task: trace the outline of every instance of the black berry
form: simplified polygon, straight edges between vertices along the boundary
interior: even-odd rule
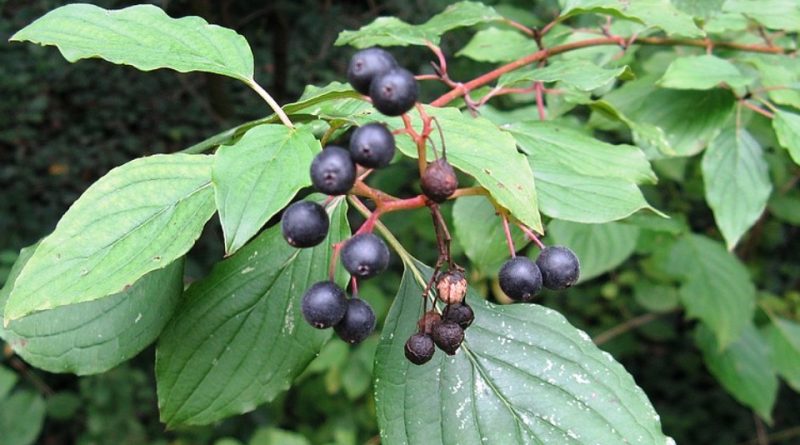
[[[441,275],[437,281],[436,286],[438,296],[444,303],[448,304],[461,303],[463,300],[467,290],[467,282],[463,273],[458,270],[451,270]]]
[[[360,127],[352,134],[349,147],[352,159],[357,163],[368,168],[381,168],[387,166],[393,158],[395,151],[395,140],[393,135],[383,124],[377,123],[371,123]]]
[[[434,341],[430,335],[422,333],[417,333],[410,337],[405,344],[405,357],[411,362],[417,365],[421,365],[427,362],[431,359],[435,352]]]
[[[373,311],[371,307],[368,303],[361,299],[355,297],[348,300],[346,312],[340,322],[334,326],[334,330],[341,339],[351,344],[356,344],[361,342],[369,336],[373,331],[375,327],[376,319]]]
[[[341,251],[342,262],[346,270],[352,275],[359,278],[364,279],[372,277],[382,272],[387,268],[389,261],[389,250],[385,243],[377,236],[371,233],[363,233],[355,236],[346,241]]]
[[[450,321],[457,323],[462,329],[466,329],[474,320],[474,313],[470,306],[466,303],[457,303],[446,306],[443,312],[443,320]]]
[[[439,203],[443,202],[453,194],[458,187],[458,183],[455,171],[452,167],[446,160],[442,158],[430,163],[425,170],[421,178],[421,188],[424,194],[432,200]]]
[[[507,261],[502,267],[499,273],[499,283],[502,290],[513,300],[527,302],[531,301],[542,288],[542,275],[537,265],[527,257],[521,256],[517,256]]]
[[[355,90],[363,94],[368,95],[370,91],[370,86],[373,80],[376,76],[384,74],[397,66],[395,58],[388,52],[379,48],[368,48],[355,53],[350,60],[347,73],[348,81]]]
[[[317,155],[311,163],[310,174],[313,185],[320,192],[330,195],[341,195],[347,193],[352,187],[355,182],[356,176],[356,168],[350,156],[349,151],[337,146],[327,146],[324,150]]]
[[[395,68],[373,79],[370,89],[369,95],[372,100],[374,107],[383,114],[389,116],[398,116],[403,114],[412,108],[417,101],[418,93],[418,89],[417,82],[412,73],[402,68]]]
[[[315,246],[324,240],[327,234],[329,227],[329,217],[323,206],[314,202],[306,201],[298,201],[287,208],[282,215],[281,226],[283,236],[288,243],[294,247],[303,248]]]
[[[342,320],[348,307],[348,301],[346,298],[344,290],[331,281],[323,281],[315,284],[307,290],[302,299],[302,313],[307,322],[314,327],[320,329],[324,329],[334,326]]]
[[[441,323],[437,324],[433,331],[433,339],[435,344],[448,355],[454,355],[457,350],[460,346],[464,339],[464,330],[457,323],[450,321],[442,321]]]
[[[424,314],[417,324],[419,332],[427,334],[432,334],[433,330],[442,320],[441,315],[434,310],[430,310]]]
[[[579,261],[575,254],[568,248],[561,246],[551,246],[542,250],[536,262],[541,272],[543,284],[547,289],[558,290],[570,287],[577,282],[580,272],[580,266]]]

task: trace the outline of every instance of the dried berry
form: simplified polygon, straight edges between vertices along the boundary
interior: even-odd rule
[[[445,303],[448,304],[461,303],[465,296],[467,289],[467,282],[463,272],[456,270],[452,270],[441,275],[436,284],[439,298]]]
[[[463,328],[453,321],[443,321],[436,325],[433,331],[433,339],[435,344],[448,355],[454,355],[464,339],[464,332]]]
[[[453,194],[458,186],[458,182],[455,171],[452,167],[445,159],[441,158],[429,164],[425,170],[421,178],[421,187],[424,194],[433,201],[439,203],[443,202]]]
[[[426,312],[418,322],[418,330],[423,333],[428,334],[432,334],[433,330],[442,320],[441,315],[434,310],[429,310],[431,311]]]
[[[443,319],[447,321],[451,321],[456,323],[464,329],[471,325],[474,319],[474,313],[470,306],[466,303],[457,303],[446,306],[442,315]]]
[[[411,362],[417,365],[421,365],[429,361],[433,357],[435,350],[433,338],[429,334],[421,333],[417,333],[410,337],[405,344],[405,357]]]

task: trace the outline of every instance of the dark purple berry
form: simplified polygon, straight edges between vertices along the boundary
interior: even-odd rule
[[[396,68],[374,78],[370,87],[369,95],[372,100],[374,107],[383,114],[389,116],[398,116],[403,114],[411,109],[417,101],[418,93],[418,89],[417,82],[412,73],[402,68]]]
[[[442,321],[441,323],[437,324],[433,331],[433,339],[435,344],[448,355],[454,355],[464,339],[464,329],[456,323],[451,321]]]
[[[435,202],[440,203],[445,201],[454,193],[458,186],[458,182],[456,174],[453,168],[446,160],[442,158],[430,163],[425,170],[421,178],[421,189],[426,196]]]
[[[334,326],[334,330],[341,339],[351,344],[356,344],[361,342],[369,336],[373,331],[375,327],[376,319],[373,311],[371,307],[368,303],[361,299],[355,297],[348,300],[346,312],[340,322]]]
[[[331,327],[340,322],[344,316],[348,306],[348,301],[346,298],[344,290],[331,281],[325,281],[316,283],[306,291],[302,299],[302,313],[307,322],[317,329],[323,329]]]
[[[522,256],[518,256],[508,260],[501,268],[499,274],[499,283],[501,288],[506,295],[515,301],[530,302],[542,288],[542,275],[537,265],[527,257]]]
[[[429,361],[433,356],[435,351],[434,342],[430,335],[422,333],[417,333],[410,337],[405,344],[405,355],[408,360],[414,364],[421,365]]]
[[[364,279],[372,277],[382,272],[387,268],[389,261],[389,250],[385,243],[377,236],[371,233],[365,233],[354,236],[346,241],[341,251],[341,256],[342,262],[346,270],[352,275],[359,278]]]
[[[317,203],[309,201],[298,201],[287,208],[284,212],[281,219],[281,227],[283,236],[288,243],[294,247],[303,248],[315,246],[324,240],[327,234],[329,226],[329,217],[323,206]]]
[[[381,168],[387,166],[393,158],[395,151],[395,139],[391,132],[387,129],[385,125],[378,123],[370,123],[355,130],[351,137],[349,146],[352,159],[357,163],[368,168]]]
[[[393,56],[385,50],[378,48],[369,48],[357,52],[351,57],[348,68],[347,75],[348,81],[355,90],[365,95],[369,94],[371,83],[375,77],[384,74],[397,66],[397,62]]]
[[[450,321],[457,323],[462,329],[466,329],[474,320],[474,313],[470,306],[466,303],[457,303],[446,306],[443,312],[443,320]]]
[[[349,151],[337,146],[328,146],[317,155],[311,163],[310,172],[310,177],[315,188],[320,192],[329,195],[341,195],[346,193],[351,189],[355,182],[356,176],[356,168],[354,163],[350,156]]]
[[[580,274],[580,266],[579,261],[574,252],[567,248],[562,246],[552,246],[544,248],[535,262],[541,271],[543,284],[546,288],[554,290],[560,290],[570,287],[576,283]]]

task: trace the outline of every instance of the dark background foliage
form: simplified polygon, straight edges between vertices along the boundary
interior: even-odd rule
[[[0,99],[0,285],[20,249],[50,232],[62,213],[94,181],[114,167],[138,156],[179,150],[232,125],[263,115],[267,111],[258,98],[236,82],[212,75],[175,73],[165,70],[147,73],[94,60],[69,65],[53,48],[4,43],[13,32],[66,1],[44,0],[28,1],[0,0]],[[157,418],[152,347],[132,361],[104,375],[82,378],[33,370],[7,352],[1,359],[21,375],[23,383],[48,397],[48,415],[38,442],[44,444],[123,444],[168,443],[184,444],[289,443],[298,437],[281,436],[275,428],[299,432],[312,443],[360,444],[378,442],[370,377],[375,340],[351,351],[335,340],[290,391],[268,406],[213,426],[167,432]],[[357,28],[379,15],[394,15],[411,22],[420,22],[448,4],[442,0],[340,1],[165,0],[157,3],[173,16],[200,15],[212,22],[236,29],[246,37],[255,51],[256,74],[280,103],[298,98],[304,86],[342,79],[350,49],[332,46],[340,30]],[[800,397],[783,385],[771,428],[764,425],[747,409],[731,398],[708,373],[691,338],[693,325],[676,313],[668,313],[603,345],[634,375],[661,415],[665,432],[684,444],[746,444],[761,431],[778,433],[772,444],[797,444],[796,425],[800,425]],[[572,323],[595,336],[643,312],[634,301],[632,288],[642,270],[631,259],[615,273],[606,274],[564,294],[547,297],[544,303],[562,311]],[[758,224],[737,253],[748,260],[760,288],[786,296],[789,305],[797,305],[800,255],[791,240],[799,235],[797,228],[773,219]],[[647,197],[663,209],[685,214],[696,232],[713,230],[713,219],[702,198],[702,184],[696,159],[686,166],[685,181],[666,180]],[[433,235],[424,212],[386,219],[411,252],[427,261],[433,256]],[[188,279],[200,278],[222,255],[220,229],[214,220],[190,256]],[[381,284],[367,283],[374,307],[384,316],[399,281],[400,264]],[[413,164],[395,166],[382,175],[377,186],[401,194],[410,190],[406,178],[413,176]],[[406,66],[417,72],[430,72],[424,48],[395,51]],[[480,64],[459,60],[450,69],[455,78],[481,72]],[[92,2],[104,7],[119,8],[136,2],[105,0]],[[547,17],[549,2],[539,2],[537,11]],[[442,43],[446,52],[450,41],[458,41],[458,32]],[[525,3],[512,0],[496,2],[506,5]]]

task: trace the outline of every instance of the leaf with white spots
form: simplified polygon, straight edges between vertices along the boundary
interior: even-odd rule
[[[288,245],[282,237],[279,225],[271,227],[232,256],[216,265],[209,276],[191,286],[173,318],[159,340],[156,358],[156,372],[161,419],[169,426],[207,424],[226,417],[251,411],[284,391],[318,353],[331,332],[313,329],[303,318],[299,302],[306,289],[316,282],[326,280],[332,245],[349,235],[345,205],[338,199],[329,206],[331,221],[329,236],[315,248],[298,250]]]
[[[431,271],[423,265],[408,265],[393,306],[386,321],[376,355],[375,376],[377,414],[380,426],[382,443],[387,445],[425,443],[468,445],[473,444],[668,444],[670,439],[662,433],[659,418],[644,393],[620,364],[595,346],[586,334],[574,328],[557,312],[538,305],[520,305],[500,306],[482,301],[471,288],[468,299],[475,313],[475,321],[466,331],[466,339],[459,351],[451,358],[438,349],[431,361],[421,366],[412,365],[404,356],[404,343],[413,334],[422,311],[422,282]]]

